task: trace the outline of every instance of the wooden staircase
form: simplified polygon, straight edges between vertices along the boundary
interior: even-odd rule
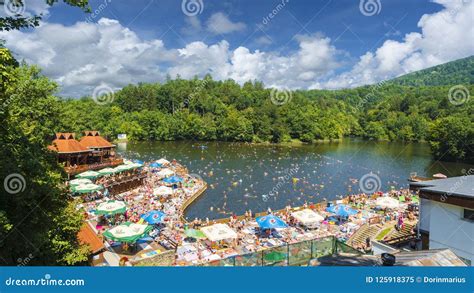
[[[379,232],[381,228],[381,225],[377,224],[378,225],[364,225],[351,236],[347,243],[351,246],[353,247],[357,247],[361,245],[365,245],[366,243],[366,239],[368,238],[373,239]]]
[[[392,232],[388,234],[388,236],[383,239],[383,242],[390,245],[405,243],[411,240],[416,238],[416,234],[412,232],[414,225],[415,224],[412,224],[406,223],[403,229],[402,229],[398,231],[394,229]]]

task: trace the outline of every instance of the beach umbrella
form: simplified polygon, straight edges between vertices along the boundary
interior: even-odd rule
[[[114,168],[114,171],[117,172],[122,172],[136,168],[132,165],[134,164],[122,164],[124,165],[120,165]]]
[[[283,228],[287,228],[287,225],[283,220],[278,217],[274,215],[270,214],[270,215],[259,217],[256,218],[256,221],[260,228],[263,229]]]
[[[99,176],[99,173],[94,171],[88,171],[81,173],[77,175],[76,176],[76,177],[81,178],[85,178],[90,179],[95,178]]]
[[[287,256],[285,253],[280,252],[276,251],[273,251],[264,255],[264,260],[270,262],[277,262],[281,261],[286,260]]]
[[[104,188],[102,186],[91,183],[86,183],[88,184],[82,184],[75,186],[72,187],[71,190],[76,193],[88,193],[100,190]]]
[[[154,225],[154,224],[158,224],[164,222],[164,218],[167,216],[162,211],[152,210],[154,211],[150,211],[142,215],[141,218],[148,223]]]
[[[171,163],[167,160],[163,158],[160,159],[155,162],[162,165],[166,165]]]
[[[396,199],[389,197],[380,197],[376,199],[376,205],[381,207],[384,208],[394,209],[399,207],[399,201]]]
[[[131,169],[139,168],[143,167],[143,164],[138,163],[134,162],[136,163],[127,164],[129,165]]]
[[[174,184],[180,182],[181,182],[184,180],[180,177],[176,176],[170,176],[172,177],[168,177],[164,179],[163,178],[163,182],[170,184]]]
[[[80,179],[76,179],[69,181],[70,186],[75,186],[83,184],[92,184],[92,181],[90,179],[84,178],[78,178]]]
[[[166,168],[161,170],[157,173],[157,176],[162,177],[166,177],[170,176],[174,174],[174,173],[175,172],[170,169]]]
[[[140,160],[134,160],[133,162],[137,164],[142,165],[144,164],[144,162]]]
[[[304,209],[292,213],[293,218],[294,217],[300,222],[304,225],[309,225],[324,221],[324,217],[309,209]]]
[[[100,170],[97,172],[101,175],[109,175],[115,173],[115,169],[111,168],[105,168]]]
[[[358,211],[353,209],[350,207],[344,204],[339,204],[335,205],[332,205],[325,210],[336,215],[340,217],[347,217],[351,215],[354,215],[358,213]]]
[[[98,215],[111,215],[123,213],[126,211],[126,207],[125,202],[121,201],[110,200],[111,201],[104,202],[98,205],[95,213]]]
[[[149,165],[149,166],[153,168],[160,168],[162,165],[156,162],[154,162]]]
[[[165,196],[172,195],[173,193],[173,189],[169,187],[165,186],[161,186],[159,187],[154,189],[153,194],[156,196]]]
[[[197,238],[206,238],[205,234],[202,231],[194,229],[186,229],[185,231],[185,235],[188,237],[199,239]]]
[[[152,226],[144,224],[139,224],[128,222],[125,223],[110,229],[103,233],[106,238],[114,241],[132,243],[136,242],[139,239],[144,237],[148,235],[148,233],[152,230]]]

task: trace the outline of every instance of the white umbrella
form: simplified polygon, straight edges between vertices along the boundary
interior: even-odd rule
[[[210,241],[217,241],[229,239],[233,239],[237,238],[237,233],[228,226],[229,225],[219,223],[210,226],[204,227],[200,229],[206,236]]]
[[[163,196],[172,195],[173,193],[173,189],[169,187],[165,186],[161,186],[159,187],[154,189],[153,195],[154,194],[156,196]]]
[[[166,165],[171,163],[167,160],[163,158],[160,159],[155,162],[162,165]]]
[[[170,169],[166,168],[161,170],[156,174],[160,177],[166,177],[170,176],[174,174],[174,173],[175,172]]]
[[[376,199],[376,205],[381,207],[386,208],[394,209],[399,207],[399,201],[396,199],[389,197],[380,197]]]
[[[313,211],[309,209],[302,209],[304,210],[297,211],[292,213],[293,218],[294,217],[300,222],[305,225],[309,225],[314,224],[320,222],[321,222],[325,219],[322,216]]]

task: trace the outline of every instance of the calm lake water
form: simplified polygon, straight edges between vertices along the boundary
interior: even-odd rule
[[[408,186],[407,179],[412,171],[419,175],[428,177],[438,172],[451,176],[461,175],[474,165],[432,161],[429,145],[421,143],[404,144],[397,142],[374,142],[355,139],[346,139],[339,142],[294,146],[254,145],[238,143],[184,141],[174,142],[158,142],[122,143],[118,145],[118,150],[125,158],[149,161],[164,157],[169,160],[176,159],[188,168],[189,172],[201,176],[208,184],[208,190],[187,211],[187,218],[201,217],[218,218],[229,216],[233,212],[241,214],[250,209],[254,212],[264,211],[269,207],[276,209],[284,208],[288,204],[295,206],[310,202],[336,199],[340,196],[379,188],[383,191]]]

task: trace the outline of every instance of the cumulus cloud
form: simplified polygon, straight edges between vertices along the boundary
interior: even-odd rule
[[[221,12],[219,12],[212,15],[207,22],[207,30],[212,33],[217,34],[225,34],[244,30],[246,27],[245,23],[239,22],[232,22],[228,17],[228,16]]]
[[[267,86],[283,88],[341,88],[373,83],[416,70],[472,55],[474,51],[472,18],[474,2],[454,4],[450,1],[436,0],[446,8],[437,13],[422,16],[418,24],[420,32],[407,33],[401,41],[387,40],[378,49],[364,53],[351,68],[344,72],[339,72],[346,53],[336,48],[329,37],[319,34],[295,36],[297,47],[289,53],[282,54],[275,51],[251,50],[242,46],[234,48],[225,40],[211,44],[203,42],[191,42],[180,48],[168,48],[161,39],[144,40],[135,33],[115,20],[103,18],[96,23],[79,22],[69,26],[59,24],[45,23],[31,31],[0,32],[0,39],[4,39],[18,58],[42,67],[44,73],[57,81],[62,87],[62,94],[74,96],[90,95],[95,87],[104,84],[116,89],[131,83],[164,81],[168,74],[172,77],[179,75],[183,78],[201,77],[209,73],[216,79],[222,80],[231,78],[242,84],[249,80],[262,80]],[[199,19],[190,19],[190,25],[197,29],[201,26]]]
[[[387,79],[461,58],[470,56],[474,54],[474,27],[473,23],[474,7],[474,1],[434,0],[445,7],[442,11],[432,14],[426,14],[422,16],[418,23],[421,33],[414,32],[406,34],[401,42],[390,40],[385,41],[375,52],[368,52],[361,56],[358,63],[348,72],[335,76],[324,82],[317,81],[310,87],[317,88],[332,88],[351,87],[378,82]]]

